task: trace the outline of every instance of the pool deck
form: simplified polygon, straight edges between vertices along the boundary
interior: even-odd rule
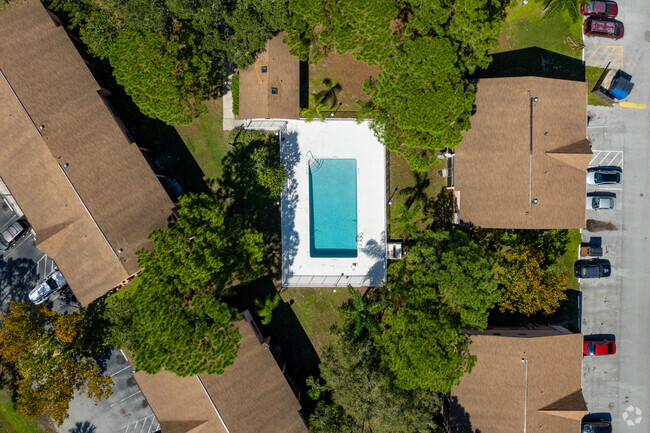
[[[317,120],[310,122],[290,119],[281,146],[281,155],[289,173],[287,187],[281,201],[282,223],[282,287],[339,287],[343,286],[366,287],[383,285],[386,280],[386,152],[366,123],[358,124],[353,120],[339,120],[334,119],[323,122]],[[309,193],[309,157],[318,158],[352,158],[357,160],[357,186],[358,256],[354,258],[310,258]]]

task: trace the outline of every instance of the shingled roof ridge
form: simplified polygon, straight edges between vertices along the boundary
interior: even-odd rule
[[[36,241],[36,247],[51,257],[56,255],[65,243],[70,234],[74,231],[75,226],[79,219],[75,218],[73,220],[56,225],[43,230],[39,230],[38,237]]]
[[[580,141],[554,149],[545,152],[548,156],[577,169],[582,171],[586,171],[593,155],[588,139],[585,139]]]
[[[192,433],[199,432],[201,427],[205,426],[209,421],[205,420],[179,421],[164,421],[160,422],[160,429],[166,433]]]
[[[561,398],[553,403],[543,408],[539,409],[539,412],[574,420],[581,420],[587,413],[587,407],[581,389]]]

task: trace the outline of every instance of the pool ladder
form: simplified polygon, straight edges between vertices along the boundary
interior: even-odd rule
[[[322,160],[320,159],[316,159],[313,155],[311,151],[308,151],[306,155],[307,156],[310,169],[313,172],[319,169],[322,165]]]

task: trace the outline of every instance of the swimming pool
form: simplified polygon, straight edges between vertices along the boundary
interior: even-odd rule
[[[310,257],[347,258],[357,257],[357,159],[319,159],[311,162],[309,166],[309,200],[310,222]]]

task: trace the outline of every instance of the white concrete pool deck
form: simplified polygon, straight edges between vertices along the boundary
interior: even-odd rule
[[[287,187],[282,197],[281,209],[282,215],[282,285],[304,287],[337,287],[351,285],[357,287],[379,286],[386,282],[386,175],[385,148],[376,138],[366,122],[358,124],[353,120],[333,120],[308,122],[290,119],[281,146],[281,154],[289,173]],[[358,256],[354,258],[310,258],[309,183],[309,157],[317,159],[332,158],[352,158],[357,160],[357,233]]]

